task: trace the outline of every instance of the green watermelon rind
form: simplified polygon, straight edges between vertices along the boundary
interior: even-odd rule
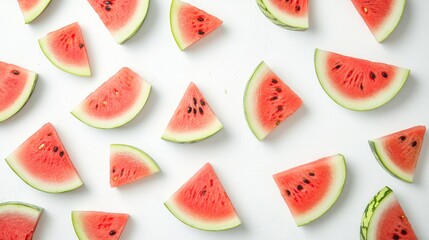
[[[298,21],[294,23],[294,20],[289,18],[283,14],[282,15],[280,11],[278,11],[265,0],[256,0],[256,2],[258,6],[261,11],[270,21],[274,23],[274,24],[289,30],[300,31],[304,31],[308,29],[308,21],[307,19],[307,23],[303,24],[303,23]]]
[[[409,69],[402,68],[400,67],[396,67],[397,71],[397,77],[393,80],[391,86],[387,87],[382,91],[381,91],[374,97],[370,99],[360,100],[354,100],[350,97],[344,96],[332,86],[328,83],[330,82],[329,78],[324,72],[325,67],[324,62],[325,57],[329,52],[316,48],[314,56],[314,62],[316,74],[320,85],[327,95],[335,102],[339,105],[345,108],[356,111],[367,111],[375,109],[380,107],[384,105],[394,98],[401,90],[407,81],[410,73]]]
[[[2,122],[10,118],[20,111],[25,105],[28,101],[33,93],[37,83],[38,78],[38,74],[30,71],[28,71],[28,75],[26,87],[25,87],[20,96],[15,102],[15,103],[8,107],[9,108],[5,110],[1,112],[0,113],[0,122]]]
[[[0,214],[7,211],[12,211],[16,212],[18,211],[24,214],[29,215],[37,219],[37,221],[38,221],[44,209],[40,207],[35,205],[17,201],[9,201],[11,202],[6,202],[0,203]]]
[[[218,132],[223,129],[223,124],[216,118],[210,125],[203,129],[198,130],[198,131],[179,133],[175,133],[171,132],[166,129],[161,138],[165,140],[177,143],[194,143],[202,141],[214,135]]]
[[[72,211],[71,213],[71,217],[73,228],[79,240],[93,240],[89,237],[88,237],[83,226],[80,216],[83,213],[88,213],[85,211]],[[95,212],[98,213],[102,213],[111,214],[113,213],[103,212]],[[122,233],[123,232],[119,233],[122,234]]]
[[[37,6],[33,7],[32,9],[25,12],[23,10],[22,13],[24,18],[25,24],[29,24],[30,23],[38,17],[49,5],[51,1],[52,0],[40,0]]]
[[[178,46],[182,51],[186,49],[186,47],[183,39],[181,39],[180,35],[180,30],[178,25],[176,19],[178,19],[177,14],[178,13],[181,6],[181,2],[180,1],[172,0],[170,8],[170,27],[173,37],[175,41]]]

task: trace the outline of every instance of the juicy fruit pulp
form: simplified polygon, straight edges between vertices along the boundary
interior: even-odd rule
[[[170,11],[170,25],[173,36],[177,44],[181,50],[184,50],[191,45],[203,38],[216,29],[222,24],[222,21],[216,17],[198,8],[187,3],[183,2],[179,0],[172,0]]]
[[[341,155],[336,155],[327,157],[272,175],[279,189],[281,194],[294,218],[297,225],[300,226],[310,223],[320,217],[334,205],[342,192],[346,179],[346,166],[344,157]]]
[[[60,69],[69,73],[81,76],[91,76],[91,72],[85,43],[78,23],[73,23],[51,33],[39,39],[39,44],[44,54],[51,62],[54,65]]]
[[[128,68],[124,67],[117,73],[88,96],[71,112],[74,116],[87,125],[98,128],[107,129],[119,127],[129,122],[139,113],[146,103],[151,91],[151,85],[143,79],[135,72]]]
[[[175,193],[170,198],[165,204],[169,211],[185,224],[198,229],[210,231],[217,231],[230,229],[239,226],[241,222],[229,198],[211,165],[207,163]]]
[[[110,1],[102,0],[88,0],[88,1],[112,35],[117,43],[121,44],[133,37],[137,32],[140,28],[144,21],[148,11],[149,7],[150,0],[108,0]]]
[[[370,30],[378,42],[384,41],[394,30],[400,21],[405,7],[406,0],[351,0],[360,15],[363,19]]]
[[[315,50],[315,66],[316,72],[319,82],[324,90],[329,96],[333,100],[340,105],[351,110],[364,111],[373,109],[382,106],[396,96],[406,82],[409,76],[410,70],[383,63],[374,62],[342,55],[318,49]]]
[[[80,240],[119,240],[124,229],[128,219],[128,214],[118,213],[99,212],[93,211],[72,211],[72,220],[74,229],[76,234]]]
[[[51,1],[52,0],[18,0],[19,5],[21,10],[24,17],[25,23],[27,24],[31,22],[35,19],[44,11]]]
[[[261,141],[282,122],[296,111],[302,106],[302,100],[276,75],[263,61],[261,64],[257,67],[252,76],[247,84],[244,96],[244,106],[245,116],[249,126],[256,137]]]
[[[83,184],[74,166],[53,125],[47,123],[31,136],[10,155],[5,160],[12,169],[24,182],[38,190],[51,193],[59,193],[73,190],[79,187]]]
[[[402,180],[409,182],[413,182],[414,174],[420,153],[426,129],[426,126],[417,126],[397,132],[396,132],[380,138],[368,142],[375,157],[378,161],[388,172]]]
[[[151,157],[141,150],[129,145],[119,144],[112,144],[110,147],[110,183],[111,187],[115,187],[130,183],[149,176],[156,173],[160,171],[159,167]]]
[[[224,127],[217,118],[207,102],[195,84],[191,82],[188,87],[169,123],[161,139],[182,143],[189,143],[203,140],[213,135],[222,129]]]
[[[379,191],[368,204],[364,212],[361,223],[360,232],[360,240],[382,240],[389,239],[414,240],[418,239],[415,234],[409,221],[399,203],[395,197],[393,192],[389,187],[385,187]]]
[[[31,240],[32,238],[43,210],[42,208],[36,206],[21,202],[6,202],[0,204],[0,239],[5,240]]]
[[[5,63],[0,61],[0,122],[1,122],[11,117],[17,113],[26,103],[30,97],[36,85],[37,79],[37,74],[17,66],[11,64]]]
[[[290,30],[305,30],[309,27],[308,20],[308,0],[288,0],[284,1],[274,0],[256,0],[258,6],[264,15],[275,24]]]

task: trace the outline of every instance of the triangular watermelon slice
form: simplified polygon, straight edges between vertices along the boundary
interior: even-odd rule
[[[213,135],[223,128],[223,124],[219,121],[200,91],[192,81],[188,87],[169,123],[162,137],[162,139],[180,143],[189,143],[201,141]]]
[[[172,33],[175,40],[180,49],[184,50],[191,45],[200,40],[219,27],[222,23],[222,21],[216,17],[190,4],[183,2],[179,0],[172,0],[170,11],[170,24]]]
[[[144,178],[154,174],[160,171],[159,167],[153,159],[147,154],[141,150],[135,147],[129,145],[121,144],[112,144],[110,147],[110,183],[111,187],[116,187],[124,185]]]
[[[0,239],[5,240],[31,240],[36,229],[38,223],[43,211],[43,209],[37,206],[21,202],[6,202],[0,204]]]
[[[39,44],[45,56],[49,59],[51,63],[60,69],[69,73],[81,76],[91,76],[91,72],[85,43],[78,23],[73,23],[58,30],[49,33],[45,36],[39,39]]]
[[[264,15],[271,21],[275,24],[284,28],[291,30],[304,30],[308,29],[309,25],[308,16],[308,0],[286,0],[282,1],[276,0],[256,0],[258,6]]]
[[[363,19],[370,30],[376,39],[380,43],[386,39],[394,30],[397,26],[401,18],[406,4],[406,0],[351,0],[360,15]]]
[[[165,204],[169,211],[182,222],[192,227],[203,230],[210,231],[218,231],[230,229],[239,226],[241,222],[228,196],[223,187],[210,163],[207,163],[193,176],[175,193],[170,198]]]
[[[98,211],[72,211],[72,221],[75,232],[79,240],[116,240],[120,239],[120,237],[126,225],[129,215],[122,213],[96,212]]]
[[[25,23],[27,24],[31,22],[39,16],[47,7],[50,4],[51,0],[18,0],[19,6],[21,10],[24,17]]]
[[[54,127],[51,123],[47,123],[31,136],[10,155],[6,158],[6,162],[21,179],[29,185],[38,190],[50,193],[59,193],[73,190],[79,187],[83,184],[73,164]]]
[[[297,225],[301,226],[312,222],[320,217],[330,209],[335,203],[342,192],[346,179],[346,165],[344,157],[339,154],[332,156],[323,158],[273,175],[275,181],[285,202],[288,206],[291,213]]]
[[[137,32],[140,28],[143,23],[148,11],[149,7],[150,0],[108,0],[110,1],[102,0],[88,0],[88,1],[112,35],[117,43],[121,44],[133,37]]]
[[[413,182],[414,174],[423,142],[424,136],[426,130],[426,126],[416,126],[414,127],[397,132],[369,141],[369,144],[375,157],[382,166],[390,173],[394,176],[407,182]]]

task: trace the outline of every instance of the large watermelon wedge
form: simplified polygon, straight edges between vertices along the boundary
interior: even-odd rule
[[[27,102],[32,94],[37,82],[37,73],[33,72],[11,64],[5,63],[0,61],[0,122],[1,122],[11,117],[17,113]]]
[[[230,229],[239,226],[241,222],[229,198],[211,165],[208,162],[175,193],[170,198],[165,204],[169,211],[181,221],[190,226],[199,229],[209,231],[218,231]]]
[[[51,63],[60,69],[69,73],[81,76],[91,76],[91,72],[85,43],[78,23],[73,23],[58,30],[49,33],[45,36],[39,39],[39,44],[45,56],[49,59]]]
[[[50,4],[51,0],[18,0],[19,6],[24,17],[25,23],[27,24],[31,22],[39,16],[47,7]]]
[[[371,200],[365,210],[362,219],[360,229],[360,240],[416,240],[418,239],[408,219],[398,201],[395,197],[393,192],[390,188],[386,186],[379,191]]]
[[[308,29],[309,25],[308,20],[308,0],[286,0],[282,1],[276,0],[256,0],[258,6],[264,15],[271,21],[275,24],[284,28],[291,30],[304,30]]]
[[[148,11],[149,7],[150,0],[88,0],[88,1],[112,35],[117,43],[121,44],[133,37],[137,32],[140,28],[144,21]]]
[[[282,122],[300,108],[302,104],[302,100],[263,62],[261,62],[254,72],[247,84],[244,96],[244,110],[246,119],[250,128],[256,137],[261,141]]]
[[[91,211],[72,211],[72,221],[75,232],[79,240],[116,240],[120,239],[120,237],[126,225],[128,218],[128,214],[120,213],[114,213]]]
[[[319,218],[333,206],[342,192],[346,179],[346,164],[343,155],[336,155],[327,157],[272,175],[275,181],[285,202],[288,206],[297,225],[300,226],[307,224]]]
[[[378,42],[382,42],[392,33],[399,23],[403,13],[406,4],[406,0],[351,0],[360,15],[363,19],[370,30]]]
[[[151,85],[143,79],[136,73],[127,67],[124,67],[117,73],[104,83],[88,96],[71,112],[77,119],[90,126],[103,129],[107,129],[119,127],[130,121],[139,113],[146,103],[151,91]]]
[[[360,59],[318,49],[315,50],[315,67],[317,76],[322,87],[331,99],[340,105],[346,108],[359,111],[364,111],[373,109],[382,106],[396,96],[398,92],[402,89],[408,78],[410,70],[387,64]]]
[[[41,191],[52,193],[59,193],[73,190],[79,187],[83,184],[72,162],[55,129],[52,124],[47,123],[31,136],[10,155],[6,158],[6,162],[19,177],[30,186]]]
[[[0,240],[31,240],[35,231],[41,215],[43,211],[43,209],[37,206],[21,202],[6,202],[0,204]]]
[[[413,182],[414,175],[419,156],[423,142],[424,136],[426,130],[426,126],[416,126],[414,127],[397,132],[369,141],[369,144],[375,157],[381,165],[391,174],[407,182]]]
[[[191,45],[200,40],[219,27],[222,23],[222,21],[216,17],[194,6],[179,0],[172,0],[170,11],[170,24],[172,33],[175,40],[180,49],[184,50]]]

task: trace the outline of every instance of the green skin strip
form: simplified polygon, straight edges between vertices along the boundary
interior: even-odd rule
[[[259,8],[262,12],[270,21],[279,26],[289,30],[300,31],[304,31],[308,28],[303,28],[291,26],[282,22],[270,13],[263,1],[264,0],[256,0],[257,4]]]

